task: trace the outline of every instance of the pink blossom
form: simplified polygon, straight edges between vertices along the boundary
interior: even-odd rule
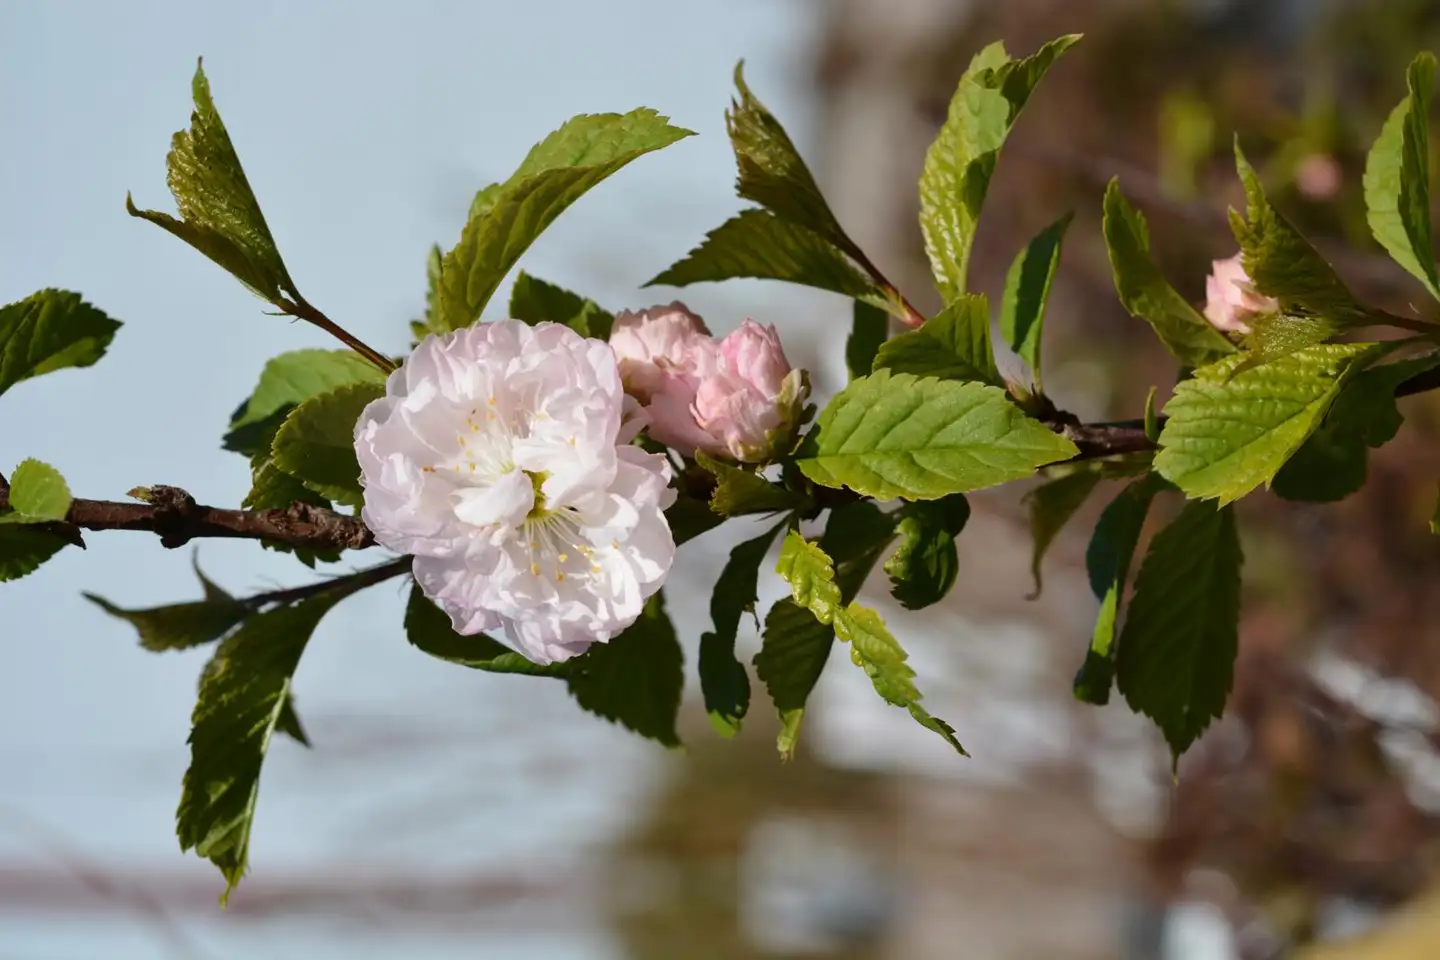
[[[1247,334],[1251,331],[1248,321],[1256,315],[1273,312],[1278,309],[1278,300],[1258,293],[1244,268],[1241,253],[1212,263],[1212,272],[1207,279],[1207,300],[1203,315],[1217,330]]]

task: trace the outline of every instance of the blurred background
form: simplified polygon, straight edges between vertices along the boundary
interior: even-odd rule
[[[1440,955],[1440,706],[1440,549],[1424,528],[1440,469],[1440,405],[1418,396],[1399,439],[1373,456],[1364,493],[1324,508],[1254,496],[1241,505],[1247,562],[1241,657],[1228,713],[1172,776],[1160,738],[1121,704],[1081,706],[1069,694],[1094,615],[1082,554],[1108,485],[1051,549],[1042,598],[1027,602],[1029,548],[1022,487],[973,497],[957,588],[942,606],[901,616],[878,579],[867,592],[910,651],[931,710],[951,721],[974,756],[966,761],[879,700],[845,657],[832,662],[809,711],[798,758],[782,765],[763,688],[737,742],[712,734],[692,685],[682,716],[688,753],[673,756],[577,710],[558,683],[471,673],[422,656],[403,641],[399,590],[379,587],[341,606],[322,623],[297,676],[297,702],[315,749],[277,740],[267,762],[248,878],[223,912],[217,872],[176,848],[173,821],[201,652],[153,656],[78,593],[86,589],[133,607],[194,597],[191,556],[136,534],[95,535],[0,596],[0,959],[171,958],[876,958],[990,960],[1432,960]],[[1396,312],[1434,308],[1368,238],[1360,189],[1365,150],[1403,91],[1403,68],[1415,51],[1440,47],[1440,3],[1429,0],[664,0],[251,4],[11,0],[0,7],[0,297],[11,301],[50,284],[75,289],[126,324],[102,364],[22,384],[0,404],[0,470],[32,455],[59,466],[80,496],[117,498],[136,484],[179,484],[205,503],[237,504],[249,485],[247,462],[219,449],[219,434],[271,354],[328,343],[314,330],[268,316],[229,277],[163,232],[125,216],[122,200],[168,209],[163,160],[171,133],[185,124],[195,56],[203,55],[217,101],[292,273],[308,297],[371,344],[399,353],[422,306],[427,246],[453,244],[474,190],[509,174],[529,146],[572,114],[652,106],[702,135],[639,161],[575,205],[525,257],[524,269],[618,309],[683,297],[721,333],[748,316],[779,325],[793,363],[811,368],[822,400],[840,386],[849,306],[838,297],[757,281],[674,290],[638,288],[739,208],[723,120],[734,62],[803,149],[846,229],[923,310],[936,307],[916,225],[915,178],[958,78],[976,49],[998,38],[1017,56],[1066,31],[1088,35],[1048,76],[1008,142],[985,209],[971,277],[995,298],[1014,252],[1067,209],[1076,211],[1050,307],[1045,381],[1056,402],[1088,419],[1137,416],[1152,382],[1168,392],[1174,363],[1115,299],[1099,228],[1100,193],[1112,174],[1147,216],[1166,275],[1198,302],[1210,260],[1234,252],[1223,214],[1239,197],[1229,146],[1237,130],[1277,201],[1368,300]],[[670,604],[692,665],[710,587],[731,544],[754,534],[737,522],[684,548]],[[199,564],[233,593],[307,581],[306,569],[247,543],[202,542]],[[759,642],[742,629],[742,659]]]

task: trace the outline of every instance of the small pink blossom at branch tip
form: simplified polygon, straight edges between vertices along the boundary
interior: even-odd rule
[[[1243,266],[1242,253],[1232,257],[1212,262],[1212,272],[1207,279],[1204,316],[1217,330],[1247,334],[1251,332],[1248,321],[1259,314],[1270,313],[1278,309],[1278,300],[1258,293]]]
[[[1334,157],[1325,153],[1309,154],[1299,162],[1295,174],[1296,186],[1300,193],[1308,199],[1317,202],[1323,202],[1331,200],[1339,193],[1342,180],[1342,169]]]

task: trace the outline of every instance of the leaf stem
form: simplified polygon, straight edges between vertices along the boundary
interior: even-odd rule
[[[293,301],[282,298],[277,305],[287,314],[306,321],[329,333],[348,346],[387,375],[398,368],[393,361],[332,321],[321,311],[303,298],[297,295]]]
[[[396,558],[387,562],[346,574],[298,587],[275,590],[246,597],[240,602],[257,608],[268,605],[279,605],[297,602],[338,589],[354,591],[378,584],[410,570],[414,559],[407,556]]]
[[[857,264],[861,267],[892,301],[904,311],[904,315],[898,315],[898,319],[909,327],[916,328],[924,324],[927,318],[909,302],[894,284],[889,280],[857,245],[851,243],[847,251]]]

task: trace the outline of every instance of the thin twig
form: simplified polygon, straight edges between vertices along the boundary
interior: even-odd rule
[[[278,305],[288,314],[308,322],[331,334],[370,362],[387,375],[398,367],[392,360],[359,339],[341,327],[302,297],[298,297],[293,302],[282,298]]]
[[[413,558],[405,556],[354,572],[298,587],[275,590],[244,598],[242,602],[257,609],[266,606],[295,603],[337,589],[344,589],[351,592],[383,582],[410,570],[413,563]]]

